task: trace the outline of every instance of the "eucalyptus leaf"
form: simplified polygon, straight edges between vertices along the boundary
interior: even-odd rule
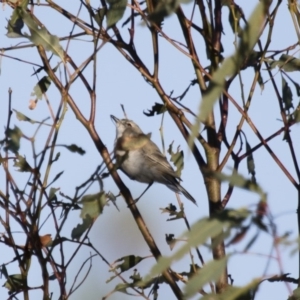
[[[134,255],[129,255],[120,258],[117,260],[116,260],[114,264],[117,262],[120,262],[120,264],[118,264],[113,268],[109,271],[116,271],[116,269],[120,269],[120,271],[121,273],[126,271],[134,267],[135,266],[144,259],[147,257],[136,256]]]
[[[178,260],[188,253],[189,253],[191,248],[204,244],[208,239],[218,236],[224,230],[233,228],[237,226],[242,222],[249,216],[250,212],[244,209],[239,210],[225,210],[220,213],[213,216],[213,217],[201,219],[192,226],[190,231],[186,231],[178,240],[186,240],[188,241],[175,252],[175,253],[168,257],[160,257],[157,262],[153,267],[150,272],[144,280],[144,282],[148,282],[155,276],[162,273],[165,270],[170,267],[173,262]]]
[[[292,56],[285,54],[284,54],[278,59],[280,60],[274,60],[269,63],[271,69],[277,67],[287,72],[300,71],[300,59],[298,59]]]
[[[127,288],[130,288],[131,286],[131,284],[127,283],[120,283],[116,285],[114,289],[115,292],[120,292],[124,293],[128,295],[132,295],[131,294],[127,292]]]
[[[6,132],[7,138],[7,142],[4,149],[5,149],[5,151],[9,150],[16,154],[18,153],[20,146],[20,140],[23,135],[22,131],[18,128],[20,127],[15,126],[14,129],[12,129],[8,128]]]
[[[37,99],[41,100],[43,96],[44,93],[47,92],[48,89],[51,84],[51,78],[48,76],[44,76],[43,78],[39,80],[39,81],[34,88],[32,94],[31,92],[31,96],[36,96]]]
[[[70,144],[72,145],[65,145],[65,146],[69,151],[80,154],[80,155],[84,155],[86,152],[85,150],[75,144]]]
[[[23,121],[30,122],[32,124],[34,124],[38,122],[31,119],[25,115],[18,111],[14,109],[13,110],[16,114],[16,116],[19,121]]]
[[[293,294],[287,299],[289,300],[295,300],[300,299],[300,288],[295,288],[297,289],[293,290]]]
[[[195,295],[198,291],[202,289],[204,285],[208,283],[213,281],[217,281],[220,277],[227,265],[228,257],[223,257],[222,259],[218,260],[213,260],[207,263],[194,275],[191,278],[187,283],[184,290],[185,297],[188,298]]]
[[[55,188],[51,187],[50,189],[49,196],[48,195],[50,203],[52,201],[57,201],[57,196],[55,194],[59,189],[60,188]]]
[[[168,152],[171,156],[171,161],[176,167],[176,173],[180,178],[181,174],[181,173],[184,167],[184,154],[182,150],[179,150],[179,147],[178,147],[176,152],[173,151],[173,142],[169,145]]]
[[[23,37],[23,35],[21,32],[22,27],[23,29],[24,23],[17,10],[18,9],[14,9],[11,17],[8,22],[7,29],[7,37],[12,38],[16,38]],[[22,0],[18,7],[25,9],[27,7],[29,0]]]
[[[282,75],[282,98],[285,110],[288,111],[293,108],[293,95],[291,89],[286,81]]]
[[[293,114],[294,119],[296,123],[300,122],[300,103],[299,103]]]
[[[239,174],[228,175],[221,173],[216,172],[212,175],[217,179],[222,182],[226,181],[230,183],[230,185],[231,185],[242,188],[246,190],[254,192],[261,196],[261,201],[266,201],[266,195],[262,188],[256,183],[251,180],[246,179],[246,178]]]
[[[71,234],[71,238],[75,240],[79,240],[80,238],[84,233],[93,223],[93,219],[88,215],[83,219],[82,223],[77,225],[72,231]]]
[[[163,20],[166,17],[174,13],[181,3],[188,3],[192,1],[190,0],[159,0],[156,2],[156,6],[154,10],[148,17],[150,21],[156,23],[156,24],[160,24]]]
[[[297,96],[300,97],[300,85],[296,82],[290,78],[289,79],[293,84],[296,90]]]
[[[259,2],[251,15],[245,28],[241,33],[241,39],[237,51],[233,55],[226,59],[224,61],[219,69],[214,73],[207,90],[204,94],[199,108],[199,112],[195,123],[192,128],[190,136],[189,145],[191,146],[195,137],[196,137],[199,131],[201,122],[205,123],[209,113],[211,112],[216,101],[223,91],[226,78],[232,76],[243,64],[245,60],[251,53],[261,33],[261,29],[266,17],[266,13],[270,4],[270,1],[265,0]]]
[[[14,167],[19,168],[17,171],[24,172],[32,172],[32,169],[28,163],[25,157],[21,156],[22,155],[17,154],[17,156],[14,162]]]
[[[107,0],[108,5],[109,3],[109,8],[106,15],[107,21],[107,29],[112,27],[123,17],[127,4],[127,0]]]
[[[159,103],[155,103],[150,110],[149,108],[148,111],[149,112],[143,112],[146,116],[150,117],[151,116],[155,116],[155,114],[158,115],[163,113],[167,111],[167,109],[165,105]]]
[[[225,291],[221,294],[217,294],[213,293],[214,294],[208,294],[201,298],[201,300],[250,300],[254,299],[253,294],[253,293],[262,280],[258,279],[254,279],[253,281],[246,285],[241,287],[232,286],[228,286]]]
[[[58,173],[54,178],[51,183],[51,184],[60,178],[61,176],[64,172],[65,171],[62,171]]]
[[[253,154],[251,151],[251,147],[247,140],[246,141],[246,151],[251,153],[247,156],[247,165],[248,171],[252,176],[252,180],[255,184],[256,181],[255,174],[255,164]]]
[[[106,203],[106,197],[104,192],[103,191],[98,193],[84,196],[79,203],[83,205],[80,217],[84,219],[88,216],[92,218],[93,219],[95,219],[101,214]]]
[[[265,85],[264,86],[264,81],[262,77],[260,70],[259,72],[257,81],[261,89],[261,92],[263,92]]]
[[[93,223],[100,214],[101,214],[106,203],[106,198],[105,194],[102,190],[101,192],[94,194],[85,195],[78,203],[83,205],[82,206],[80,216],[83,220],[84,221],[80,224],[79,224],[72,230],[71,234],[71,238],[77,240],[79,240],[82,235]]]
[[[12,274],[14,275],[10,275],[7,277],[7,281],[6,281],[3,286],[7,288],[10,292],[11,293],[16,292],[26,287],[26,280],[22,274]]]
[[[102,27],[102,24],[107,11],[107,8],[105,7],[98,9],[93,16],[93,17],[99,26],[100,27]]]
[[[31,35],[29,35],[25,33],[24,36],[26,37],[33,43],[37,46],[41,46],[40,45],[44,47],[46,51],[50,51],[54,54],[60,57],[63,62],[65,60],[64,55],[64,51],[59,42],[58,36],[50,35],[45,27],[40,28],[39,26],[31,16],[29,13],[27,13],[25,9],[18,7],[16,9],[19,15],[23,20],[29,29]]]

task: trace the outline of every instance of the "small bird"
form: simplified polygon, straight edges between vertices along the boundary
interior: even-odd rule
[[[144,134],[138,125],[131,120],[125,119],[119,119],[112,115],[110,116],[116,126],[116,137],[114,151],[116,159],[116,164],[130,179],[149,184],[140,197],[135,200],[136,203],[155,181],[165,185],[173,191],[177,193],[182,193],[187,198],[197,205],[195,200],[180,184],[181,179],[175,172],[165,157],[155,143],[151,141],[151,134]]]

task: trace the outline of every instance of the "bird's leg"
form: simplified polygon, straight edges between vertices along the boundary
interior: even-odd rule
[[[148,186],[138,198],[134,200],[134,203],[137,203],[140,198],[145,194],[148,189],[152,186],[153,182],[151,182]]]

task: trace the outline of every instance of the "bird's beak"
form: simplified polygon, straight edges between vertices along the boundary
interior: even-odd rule
[[[112,120],[115,124],[116,125],[120,120],[116,117],[114,115],[110,115],[110,116]]]

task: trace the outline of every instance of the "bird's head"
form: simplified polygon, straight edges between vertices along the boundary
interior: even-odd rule
[[[133,133],[139,134],[143,133],[139,126],[131,120],[127,119],[119,119],[116,117],[112,115],[111,114],[111,118],[115,124],[116,128],[116,137],[117,139],[122,136],[124,132],[128,129],[130,129],[127,131],[135,132]]]

